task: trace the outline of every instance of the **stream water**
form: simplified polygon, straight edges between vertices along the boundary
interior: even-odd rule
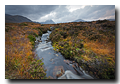
[[[91,77],[84,72],[81,68],[78,69],[80,69],[79,73],[80,71],[79,75],[73,67],[73,62],[64,58],[62,54],[53,50],[53,48],[51,44],[51,41],[48,41],[49,36],[51,32],[52,31],[48,31],[48,32],[42,35],[42,37],[36,37],[37,46],[36,44],[35,48],[36,47],[35,51],[37,55],[39,58],[40,59],[42,59],[43,57],[44,67],[46,70],[47,68],[46,74],[47,78],[49,76],[55,79],[57,78],[56,75],[60,73],[61,73],[62,70],[64,72],[68,70],[70,71],[76,75],[77,75],[82,78],[85,79],[89,79],[93,78]],[[78,64],[74,62],[74,65]]]

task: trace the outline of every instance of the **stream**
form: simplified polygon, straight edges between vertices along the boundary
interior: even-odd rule
[[[36,49],[35,50],[36,54],[39,59],[44,59],[42,60],[44,64],[44,69],[47,69],[46,74],[47,77],[49,77],[49,76],[54,79],[55,79],[59,78],[56,76],[60,74],[60,73],[69,74],[70,76],[70,73],[72,78],[68,77],[70,78],[66,77],[65,79],[93,79],[92,77],[85,73],[84,69],[83,71],[81,67],[78,67],[77,63],[74,62],[64,58],[64,56],[59,52],[54,51],[52,45],[51,46],[51,41],[48,41],[49,36],[51,32],[52,31],[47,31],[47,33],[43,34],[42,37],[38,36],[40,37],[36,37],[36,42],[37,44],[35,46]]]

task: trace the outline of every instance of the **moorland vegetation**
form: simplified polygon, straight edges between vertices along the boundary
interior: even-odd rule
[[[44,64],[41,59],[36,59],[36,55],[34,51],[35,41],[35,37],[40,36],[42,36],[42,34],[47,32],[47,30],[51,30],[50,27],[54,28],[53,29],[51,34],[49,40],[51,40],[55,51],[61,52],[66,59],[68,59],[76,61],[79,65],[80,66],[92,76],[95,76],[96,78],[105,79],[114,79],[115,77],[115,21],[101,20],[97,20],[99,21],[85,22],[73,22],[69,23],[49,24],[40,24],[31,22],[15,23],[6,23],[5,26],[5,78],[8,79],[48,79],[46,76],[45,70],[43,66]]]
[[[85,70],[89,72],[90,75],[94,75],[96,78],[105,79],[114,79],[115,77],[115,21],[101,20],[97,20],[99,21],[87,22],[79,22],[65,23],[56,25],[54,31],[51,33],[50,38],[51,41],[54,48],[54,50],[61,52],[65,58],[69,59],[74,60]]]
[[[23,23],[6,23],[5,26],[5,78],[8,79],[47,79],[45,71],[46,71],[43,67],[44,64],[41,59],[38,60],[34,51],[35,41],[36,39],[34,38],[40,35],[41,37],[42,33],[48,32],[46,31],[51,28],[47,27],[44,27],[39,24],[34,23],[30,22],[25,22]]]

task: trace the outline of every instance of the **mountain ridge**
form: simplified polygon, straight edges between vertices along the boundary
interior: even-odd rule
[[[31,20],[26,17],[19,15],[13,15],[5,14],[5,23],[15,23],[28,22],[33,22]]]
[[[78,19],[73,21],[71,22],[85,22],[87,21],[80,19]]]
[[[44,22],[40,22],[38,23],[45,24],[55,24],[55,22],[54,21],[50,19],[51,20],[47,20]]]

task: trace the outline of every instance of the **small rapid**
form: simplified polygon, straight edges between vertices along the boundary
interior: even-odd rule
[[[56,78],[61,79],[94,79],[83,71],[85,70],[81,70],[83,69],[77,65],[78,64],[74,62],[69,60],[65,59],[63,55],[59,52],[54,51],[52,45],[51,46],[51,41],[48,40],[49,36],[51,32],[52,31],[47,31],[47,33],[43,34],[42,37],[38,36],[40,37],[36,37],[36,42],[38,44],[34,47],[37,48],[35,50],[36,54],[39,59],[43,59],[44,67],[47,71],[46,72],[46,76],[49,77],[49,76],[54,79],[58,79]]]

